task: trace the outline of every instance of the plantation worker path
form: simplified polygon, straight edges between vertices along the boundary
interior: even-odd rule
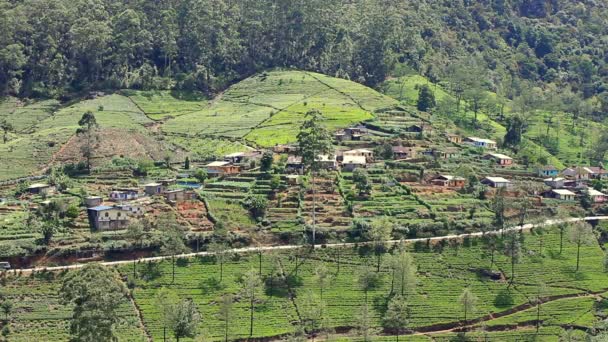
[[[456,235],[450,235],[426,238],[418,238],[398,240],[389,240],[384,242],[388,244],[426,242],[433,242],[447,240],[456,240],[473,237],[480,237],[490,234],[496,235],[514,231],[528,231],[534,228],[551,226],[564,223],[571,223],[583,221],[601,221],[608,220],[608,216],[589,216],[581,218],[555,219],[550,219],[540,223],[530,223],[493,231],[469,233]],[[173,258],[186,258],[200,256],[212,256],[216,254],[215,252],[207,251],[202,252],[186,253],[173,256],[161,256],[136,259],[102,262],[101,264],[105,266],[115,266],[128,264],[136,262],[150,262],[166,260]],[[226,252],[237,254],[256,252],[275,251],[287,251],[302,248],[309,248],[309,245],[283,245],[279,246],[268,246],[237,248],[229,250]],[[58,271],[82,268],[85,264],[83,263],[61,266],[14,269],[7,272],[12,273],[27,273],[43,271]],[[314,246],[315,249],[330,248],[337,248],[358,246],[371,244],[374,242],[368,242],[339,243],[325,244],[319,244]]]

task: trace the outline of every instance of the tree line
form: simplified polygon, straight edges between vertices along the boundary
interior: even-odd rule
[[[590,2],[517,0],[507,1],[452,1],[446,3],[428,0],[414,2],[359,0],[286,0],[178,0],[117,2],[106,0],[49,0],[0,0],[0,95],[39,96],[58,96],[95,89],[182,89],[213,93],[236,81],[261,70],[279,67],[311,70],[349,79],[375,87],[391,75],[398,75],[409,68],[434,80],[445,77],[444,70],[456,59],[466,60],[475,55],[488,72],[489,87],[506,75],[518,79],[571,85],[586,98],[605,93],[606,63],[603,56],[607,44],[601,38],[606,32],[606,9]]]

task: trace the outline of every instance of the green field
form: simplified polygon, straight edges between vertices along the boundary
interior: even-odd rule
[[[581,269],[575,273],[576,246],[566,238],[563,254],[558,253],[559,234],[553,230],[543,236],[544,250],[539,255],[539,235],[525,234],[522,258],[515,266],[515,280],[510,284],[510,260],[499,251],[495,252],[495,264],[491,266],[482,241],[475,239],[428,250],[424,243],[408,246],[417,268],[417,283],[407,299],[411,313],[409,328],[426,332],[406,339],[425,341],[432,337],[440,341],[449,340],[457,333],[444,331],[463,325],[463,313],[457,301],[466,286],[479,298],[470,319],[482,319],[468,329],[470,336],[487,336],[493,339],[512,341],[536,337],[543,341],[557,341],[567,325],[591,328],[600,322],[601,307],[597,305],[608,289],[608,274],[602,271],[603,252],[597,244],[584,245],[581,250]],[[138,276],[133,294],[137,306],[141,312],[145,326],[155,340],[162,340],[163,330],[154,296],[162,286],[174,291],[182,298],[190,298],[195,302],[203,317],[199,332],[207,340],[223,339],[224,325],[218,317],[220,297],[225,294],[235,294],[233,320],[229,326],[229,338],[247,338],[249,329],[249,312],[247,304],[240,295],[240,278],[246,271],[259,269],[261,259],[261,273],[266,285],[260,291],[254,314],[254,337],[282,336],[292,334],[301,320],[307,317],[306,308],[312,295],[315,304],[323,303],[322,325],[330,331],[341,330],[343,340],[362,340],[356,330],[358,313],[365,302],[365,294],[358,284],[358,276],[365,265],[375,265],[376,257],[371,249],[361,246],[357,248],[319,249],[314,252],[271,252],[232,255],[223,267],[223,278],[219,279],[219,265],[212,256],[183,259],[177,262],[175,281],[171,280],[171,262],[137,263]],[[33,331],[54,341],[67,341],[67,328],[70,309],[59,304],[57,294],[62,274],[40,273],[34,276],[5,276],[2,293],[16,302],[16,309],[10,321],[12,340],[21,341]],[[368,292],[372,328],[378,333],[382,331],[382,318],[391,289],[391,270],[385,253],[379,277],[382,281]],[[142,331],[137,322],[134,308],[126,301],[119,311],[123,321],[117,330],[121,341],[142,341]],[[537,336],[534,328],[537,312],[533,299],[541,281],[545,284],[540,314],[542,326]],[[322,302],[315,271],[322,264],[329,270],[330,280],[324,287]],[[502,273],[503,280],[493,280],[478,273],[482,269]],[[133,265],[126,265],[119,268],[125,277],[132,275]],[[378,336],[372,340],[390,340],[394,338]]]
[[[280,143],[293,142],[307,111],[315,109],[320,111],[326,119],[325,125],[331,129],[341,127],[372,118],[372,111],[395,104],[393,100],[359,84],[314,73],[294,71],[274,71],[257,75],[244,80],[232,86],[203,110],[183,115],[167,122],[162,128],[168,132],[180,132],[194,135],[201,134],[243,138],[258,145],[268,147]]]

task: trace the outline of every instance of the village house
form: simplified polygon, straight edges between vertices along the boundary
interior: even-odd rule
[[[88,218],[91,231],[95,232],[100,231],[124,229],[129,223],[131,211],[122,207],[105,206],[101,205],[87,209]]]
[[[590,175],[592,172],[589,168],[585,167],[570,167],[562,171],[562,175],[566,178],[578,181],[586,181],[590,179]]]
[[[319,155],[316,160],[319,166],[319,168],[323,169],[332,170],[336,170],[337,168],[337,160],[335,155]]]
[[[553,177],[555,178],[550,178],[544,179],[544,184],[552,188],[553,189],[559,189],[565,187],[565,178],[561,177]]]
[[[393,157],[395,160],[404,159],[415,158],[417,153],[416,148],[412,147],[394,146],[392,147]]]
[[[334,135],[335,139],[338,141],[360,141],[362,136],[364,135],[364,129],[360,127],[351,127],[346,129],[338,130]]]
[[[188,201],[196,199],[196,193],[193,191],[188,191],[184,189],[176,189],[172,190],[168,190],[163,193],[163,195],[167,201],[172,202]]]
[[[484,159],[490,160],[494,160],[498,165],[503,166],[509,166],[513,164],[513,159],[510,157],[506,155],[498,153],[489,153],[484,156]]]
[[[207,172],[210,176],[221,176],[225,175],[238,174],[240,171],[240,167],[236,165],[231,164],[230,162],[224,161],[215,161],[205,165]]]
[[[374,157],[373,156],[373,151],[367,149],[361,148],[360,149],[356,149],[343,152],[343,158],[346,158],[347,156],[354,157],[364,157],[367,163],[368,162],[372,162]]]
[[[357,168],[365,168],[366,166],[366,157],[364,156],[344,155],[342,163],[342,170],[344,171],[351,172],[355,170]]]
[[[124,201],[137,199],[139,194],[137,189],[116,189],[118,190],[111,191],[109,196],[110,200],[115,201]]]
[[[287,154],[295,154],[299,149],[300,148],[296,145],[292,144],[278,144],[273,147],[273,152],[275,153],[282,154],[286,153]]]
[[[287,184],[292,185],[298,185],[299,183],[300,176],[296,175],[287,175],[286,178]]]
[[[152,196],[160,194],[164,191],[165,187],[160,183],[154,182],[150,183],[148,183],[144,185],[144,191],[147,195]]]
[[[224,160],[233,164],[239,164],[244,163],[248,161],[260,159],[262,155],[262,151],[258,150],[251,150],[253,151],[243,152],[237,152],[229,154],[224,156]]]
[[[561,200],[570,201],[575,200],[576,196],[577,195],[573,192],[569,190],[565,189],[552,189],[549,193],[549,197]]]
[[[601,167],[587,167],[586,170],[587,168],[590,172],[589,176],[593,179],[607,179],[608,177],[608,171],[604,169],[600,166]]]
[[[545,166],[539,167],[537,170],[539,178],[540,177],[554,177],[558,176],[559,172],[559,170],[555,167],[551,165],[547,165]]]
[[[431,148],[433,149],[428,149],[421,152],[421,154],[427,156],[439,159],[448,159],[456,157],[460,151],[456,148],[451,148],[439,149]]]
[[[45,195],[49,193],[50,189],[50,185],[43,183],[37,183],[30,185],[27,189],[30,194],[32,194]]]
[[[606,194],[592,188],[587,188],[587,189],[583,191],[590,197],[593,203],[602,203],[606,202],[607,198]]]
[[[100,196],[90,196],[86,198],[85,199],[85,203],[87,207],[88,208],[95,207],[101,205],[103,202],[103,198]]]
[[[405,128],[406,132],[422,133],[425,129],[427,127],[423,124],[414,124],[407,127]]]
[[[497,142],[489,139],[485,139],[476,137],[468,137],[465,142],[470,145],[481,148],[490,149],[497,149]]]
[[[287,172],[293,172],[302,173],[304,169],[304,166],[302,162],[302,158],[303,157],[290,155],[287,160],[286,164],[286,168],[285,168]]]
[[[487,185],[493,188],[508,188],[511,186],[511,182],[508,180],[502,177],[486,177],[480,181],[482,184]]]
[[[437,176],[431,179],[430,182],[431,184],[444,187],[451,187],[460,188],[464,187],[465,183],[465,179],[461,177],[449,175],[437,175]]]
[[[458,135],[454,134],[447,133],[446,136],[449,142],[455,143],[458,144],[462,143],[462,137]]]

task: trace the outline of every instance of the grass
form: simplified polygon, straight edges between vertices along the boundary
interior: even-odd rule
[[[10,321],[10,341],[29,342],[34,336],[42,341],[69,341],[69,320],[72,314],[71,307],[61,304],[59,294],[63,274],[43,273],[30,276],[6,276],[2,279],[3,285],[0,293],[11,301],[14,306]],[[134,306],[125,298],[117,311],[121,321],[116,330],[120,341],[144,341],[144,331],[140,328]]]
[[[261,146],[268,147],[280,143],[293,142],[307,111],[315,109],[320,111],[326,119],[325,123],[330,130],[372,118],[371,111],[394,104],[393,100],[370,89],[352,82],[334,79],[325,75],[295,71],[273,71],[248,78],[232,86],[220,97],[203,110],[183,115],[167,122],[163,128],[168,132],[179,132],[193,134],[211,134],[224,137],[240,137]]]
[[[516,305],[528,303],[536,290],[536,282],[541,281],[547,283],[547,296],[563,295],[568,297],[543,304],[544,327],[541,331],[555,340],[562,329],[549,329],[564,324],[574,324],[591,327],[599,320],[592,313],[594,298],[573,296],[586,295],[587,291],[606,291],[608,275],[601,270],[603,253],[597,245],[584,246],[582,250],[582,269],[576,274],[573,269],[575,262],[575,246],[567,240],[564,252],[561,256],[556,254],[559,236],[553,231],[544,236],[546,248],[541,258],[537,252],[539,236],[525,234],[526,251],[520,263],[516,265],[516,279],[511,287],[508,281],[494,281],[479,275],[476,270],[480,268],[490,268],[489,259],[483,257],[481,242],[477,240],[458,246],[446,246],[441,253],[410,247],[418,269],[418,282],[414,292],[409,295],[412,328],[441,324],[452,324],[463,318],[457,297],[468,286],[479,299],[472,317],[483,317],[492,313],[500,313]],[[318,298],[320,291],[314,270],[322,263],[331,271],[332,279],[324,291],[323,298],[326,305],[326,324],[332,327],[354,327],[358,310],[364,303],[363,291],[358,287],[357,276],[364,264],[376,262],[372,251],[365,248],[351,249],[340,249],[340,268],[338,272],[336,249],[319,250],[303,259],[286,252],[265,253],[262,258],[262,275],[266,278],[275,271],[289,278],[287,287],[274,285],[272,294],[268,284],[257,305],[254,336],[260,337],[280,335],[294,331],[293,325],[302,311],[310,292]],[[201,310],[205,322],[202,326],[213,340],[221,338],[222,324],[217,318],[218,300],[225,293],[239,294],[239,278],[245,271],[259,267],[257,253],[232,258],[224,267],[224,280],[218,285],[218,267],[211,258],[194,258],[182,261],[177,269],[175,284],[171,282],[171,265],[168,261],[157,264],[154,279],[140,280],[135,291],[135,299],[142,310],[148,327],[157,339],[162,330],[158,321],[158,309],[153,303],[154,294],[163,286],[173,289],[182,297],[192,298]],[[391,276],[385,256],[380,274],[382,280],[379,286],[369,292],[373,327],[379,328],[390,290]],[[245,304],[237,300],[234,321],[230,326],[233,337],[247,338],[248,318]],[[536,311],[529,309],[488,321],[485,325],[513,325],[528,322]],[[493,270],[510,274],[508,258],[497,252]],[[505,293],[512,298],[513,304],[502,304],[495,301],[500,293]],[[522,332],[500,332],[515,339],[531,333],[526,329]],[[139,265],[139,270],[145,275],[149,266]],[[294,303],[290,301],[285,291],[293,293]],[[131,267],[124,266],[124,274],[131,272]]]
[[[434,90],[437,103],[444,98],[452,96],[441,87],[432,83],[425,77],[418,75],[408,75],[396,79],[392,79],[387,81],[384,86],[384,90],[386,94],[409,105],[415,106],[418,96],[418,92],[417,87],[421,85],[429,85]],[[498,140],[502,140],[506,132],[506,128],[500,123],[496,121],[483,111],[478,112],[477,117],[481,130],[471,125],[474,118],[474,114],[471,110],[466,110],[455,117],[449,118],[458,126],[458,130],[462,133],[475,136],[484,135],[490,138]],[[557,153],[553,155],[542,146],[534,133],[534,126],[530,131],[526,132],[518,153],[522,156],[532,156],[537,159],[542,158],[546,158],[548,163],[560,168],[564,168],[564,163],[569,161],[565,155]],[[494,97],[498,95],[488,92],[488,97]],[[466,107],[466,102],[461,104],[461,108]],[[484,133],[480,135],[480,131]]]

